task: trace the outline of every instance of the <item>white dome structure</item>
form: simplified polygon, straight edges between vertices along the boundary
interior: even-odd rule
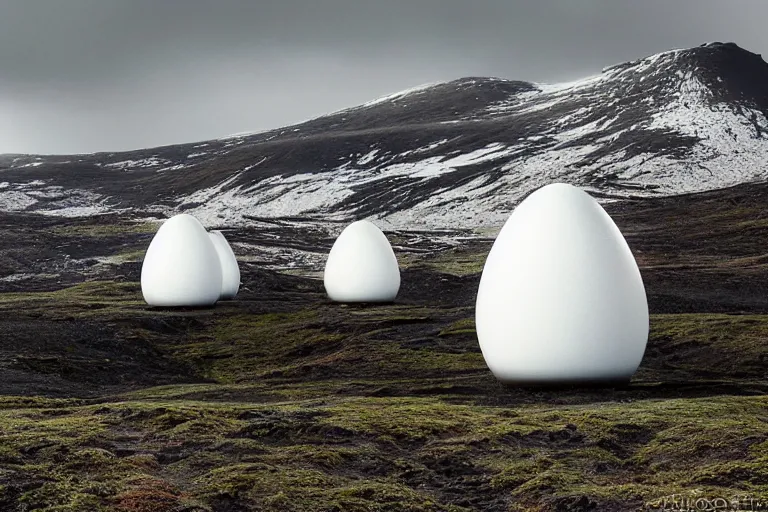
[[[233,250],[221,231],[211,231],[209,234],[212,242],[217,251],[220,260],[222,272],[222,284],[220,300],[229,300],[234,298],[238,294],[240,283],[240,272],[238,263]]]
[[[387,238],[378,227],[368,221],[362,220],[353,223],[346,227],[336,240],[330,252],[325,266],[324,283],[327,294],[331,300],[344,303],[359,302],[391,302],[395,300],[400,286],[400,274],[398,262]]]
[[[196,218],[187,214],[180,214],[166,220],[156,233],[148,248],[142,265],[141,284],[144,300],[151,306],[169,307],[212,306],[218,301],[222,288],[222,268],[217,251],[208,233]]]
[[[611,218],[591,196],[574,186],[559,183],[546,186],[532,193],[514,210],[493,244],[482,273],[476,304],[476,328],[480,347],[488,367],[499,380],[508,384],[546,385],[572,383],[628,382],[643,359],[649,332],[649,314],[646,293],[638,266],[623,236]]]

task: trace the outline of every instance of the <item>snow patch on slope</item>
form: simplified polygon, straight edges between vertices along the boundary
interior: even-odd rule
[[[280,175],[263,179],[246,188],[241,185],[230,187],[240,174],[233,176],[215,186],[195,193],[182,199],[180,205],[196,205],[188,212],[210,223],[242,223],[247,216],[274,218],[303,216],[329,218],[340,217],[332,214],[335,206],[353,195],[356,187],[380,181],[383,187],[392,178],[405,177],[429,180],[454,171],[458,168],[500,159],[510,154],[513,150],[500,143],[494,143],[468,153],[450,157],[436,156],[413,162],[401,163],[366,169],[349,167],[349,162],[330,171],[286,176]],[[371,162],[377,149],[363,156],[366,161]]]
[[[70,189],[59,186],[46,186],[45,182],[41,180],[11,184],[7,182],[0,184],[0,210],[17,212],[25,211],[54,216],[69,217],[81,217],[114,212],[107,199],[101,195],[82,189]]]
[[[45,210],[38,210],[35,212],[43,215],[50,216],[70,218],[76,218],[89,217],[99,215],[104,215],[128,211],[128,209],[117,210],[111,207],[107,204],[102,203],[102,204],[87,206],[71,206]]]
[[[9,211],[14,212],[23,211],[38,202],[36,199],[21,191],[15,190],[2,190],[0,193],[0,209],[4,211]]]
[[[129,170],[139,168],[139,169],[157,167],[170,165],[172,162],[169,160],[156,157],[151,157],[147,158],[134,160],[127,160],[111,163],[103,164],[104,167],[112,168],[122,170]]]

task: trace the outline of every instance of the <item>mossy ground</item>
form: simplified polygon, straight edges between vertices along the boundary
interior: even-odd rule
[[[626,389],[518,390],[501,388],[490,376],[477,349],[470,308],[404,304],[361,307],[333,305],[322,300],[281,313],[257,312],[257,301],[222,303],[216,310],[156,311],[141,304],[135,283],[92,282],[53,292],[4,295],[0,307],[7,314],[11,305],[24,304],[26,314],[57,321],[118,323],[120,332],[144,336],[170,368],[188,368],[187,382],[160,386],[145,386],[79,399],[7,396],[0,400],[0,510],[196,510],[483,510],[630,509],[672,494],[768,495],[768,404],[764,382],[768,315],[654,315],[647,357],[633,385]]]
[[[137,265],[120,267],[87,282],[63,283],[45,289],[0,294],[0,510],[12,512],[33,510],[150,512],[275,510],[300,511],[638,510],[666,496],[768,498],[768,305],[759,286],[738,286],[750,280],[764,281],[761,243],[768,240],[762,224],[749,227],[755,242],[728,231],[731,224],[749,221],[753,207],[730,213],[718,202],[705,202],[704,212],[711,223],[697,227],[685,203],[625,206],[614,213],[642,263],[652,311],[650,338],[644,361],[628,388],[540,389],[502,388],[485,367],[474,332],[473,300],[488,241],[432,255],[406,254],[402,293],[395,304],[348,306],[327,302],[320,281],[243,266],[243,290],[237,299],[206,309],[165,310],[146,307],[141,298]],[[78,227],[78,236],[112,240],[112,227]],[[128,249],[114,235],[113,254],[130,251],[141,233],[127,233]],[[651,218],[692,234],[673,245],[674,233],[655,226]],[[662,257],[667,252],[680,264],[672,269]],[[736,239],[740,249],[727,248]]]
[[[428,269],[443,273],[461,276],[476,274],[481,272],[487,256],[487,244],[475,242],[430,255],[411,255],[400,258],[401,266],[406,268],[411,267],[416,267]]]
[[[768,425],[765,415],[768,405],[765,396],[731,396],[607,401],[578,405],[531,403],[503,407],[479,405],[467,398],[453,395],[423,397],[322,397],[277,403],[130,399],[93,404],[16,404],[0,411],[4,441],[0,457],[0,502],[6,509],[95,510],[300,510],[471,510],[548,509],[573,500],[626,511],[667,495],[702,493],[710,496],[767,495]]]

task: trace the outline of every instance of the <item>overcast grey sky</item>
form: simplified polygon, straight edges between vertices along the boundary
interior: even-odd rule
[[[669,49],[694,46],[711,41],[732,41],[757,54],[768,51],[767,0],[206,0],[0,0],[0,152],[68,153],[118,150],[192,141],[290,124],[422,83],[477,75],[550,82],[577,78],[599,72],[605,66]]]

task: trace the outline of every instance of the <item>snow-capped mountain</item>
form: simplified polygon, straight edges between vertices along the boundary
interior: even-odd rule
[[[77,216],[127,209],[149,214],[193,213],[208,225],[234,225],[266,218],[299,218],[324,222],[370,217],[391,228],[428,229],[501,225],[517,202],[529,192],[549,182],[564,181],[584,187],[603,199],[666,195],[708,190],[768,178],[768,64],[759,56],[730,43],[713,43],[690,49],[671,51],[606,68],[598,75],[570,83],[549,85],[493,78],[469,78],[414,88],[290,127],[208,141],[129,152],[63,156],[0,155],[0,209]]]

